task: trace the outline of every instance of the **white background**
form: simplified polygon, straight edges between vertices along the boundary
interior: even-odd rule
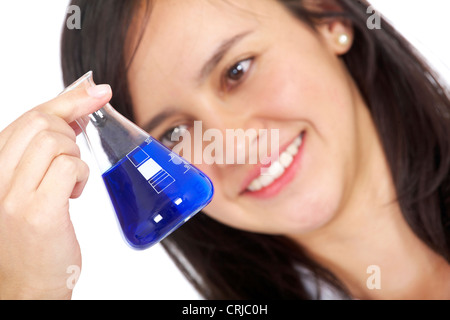
[[[79,199],[71,202],[71,215],[83,253],[83,272],[74,292],[74,299],[199,299],[199,296],[176,268],[159,245],[145,251],[134,251],[123,242],[108,198],[95,163],[80,138],[83,156],[91,168],[91,177],[83,196]],[[63,90],[62,77],[60,69],[59,44],[60,35],[64,23],[67,0],[18,0],[14,1],[2,1],[0,9],[0,72],[0,130],[29,109],[52,98]],[[450,13],[450,2],[446,0],[372,0],[373,5],[390,20],[428,57],[443,76],[450,82],[450,49],[448,33],[450,31],[447,23]]]

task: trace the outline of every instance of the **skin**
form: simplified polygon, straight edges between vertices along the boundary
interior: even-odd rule
[[[384,154],[368,110],[340,57],[351,48],[352,42],[341,44],[337,41],[342,32],[348,34],[352,41],[352,27],[344,21],[335,20],[319,26],[317,34],[293,17],[273,0],[232,0],[221,2],[204,0],[156,1],[144,37],[131,66],[129,81],[138,125],[144,127],[161,111],[173,109],[177,112],[148,131],[153,137],[162,138],[169,129],[180,125],[191,126],[193,120],[202,120],[204,129],[214,128],[224,133],[226,129],[280,129],[280,145],[291,142],[302,132],[306,133],[300,164],[293,179],[270,198],[261,199],[241,190],[243,180],[255,165],[197,165],[214,181],[216,195],[204,212],[222,223],[243,230],[288,236],[295,240],[342,280],[354,297],[371,299],[410,298],[449,298],[450,271],[447,263],[418,240],[402,218]],[[112,97],[110,89],[100,86],[97,91],[75,90],[33,109],[0,133],[0,294],[0,298],[70,298],[72,292],[66,287],[67,267],[81,264],[81,255],[68,212],[69,199],[80,195],[88,177],[87,167],[80,159],[71,122],[98,109]],[[210,73],[199,80],[198,72],[224,41],[244,34],[226,53]],[[382,290],[368,290],[366,268],[376,264],[381,267]],[[236,81],[223,76],[230,67],[247,58],[254,58],[243,76]]]

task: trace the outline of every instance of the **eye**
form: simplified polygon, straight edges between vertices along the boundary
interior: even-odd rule
[[[234,85],[242,79],[247,73],[250,69],[252,65],[254,58],[248,58],[250,59],[243,60],[234,65],[229,69],[227,71],[225,75],[226,79],[224,79],[227,86]]]
[[[183,137],[183,134],[189,130],[189,126],[185,125],[179,125],[175,127],[174,127],[169,130],[166,131],[158,140],[164,145],[168,148],[171,149],[176,145],[181,142],[181,137]]]

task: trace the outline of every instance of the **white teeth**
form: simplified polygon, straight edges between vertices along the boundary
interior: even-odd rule
[[[262,189],[263,186],[262,185],[260,181],[258,180],[260,179],[255,179],[250,185],[248,188],[248,190],[253,191],[251,192]]]
[[[295,145],[299,148],[302,144],[303,139],[303,135],[302,135],[298,137],[297,137],[295,141],[294,140]]]
[[[285,167],[278,161],[276,161],[269,167],[268,172],[267,172],[269,177],[272,177],[276,179],[280,177],[284,172],[285,171]]]
[[[258,178],[262,186],[262,187],[266,187],[270,185],[274,180],[274,177],[270,175],[265,175]]]
[[[286,151],[287,153],[293,156],[297,154],[299,147],[297,147],[297,146],[293,144],[289,146]]]
[[[280,155],[280,160],[279,160],[283,167],[286,168],[290,166],[293,160],[293,155],[292,155],[288,153],[284,153]]]
[[[295,139],[293,143],[280,155],[279,160],[274,162],[271,166],[264,171],[264,174],[253,180],[247,189],[252,192],[258,191],[265,187],[269,186],[271,184],[277,179],[282,176],[286,169],[292,164],[294,156],[298,153],[299,149],[303,142],[302,135]]]

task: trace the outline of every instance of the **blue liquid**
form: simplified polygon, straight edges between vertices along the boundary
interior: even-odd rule
[[[124,235],[128,243],[133,247],[139,249],[144,249],[156,244],[209,204],[213,196],[213,185],[207,176],[155,140],[151,138],[146,142],[137,148],[104,174],[103,178],[111,199]]]

